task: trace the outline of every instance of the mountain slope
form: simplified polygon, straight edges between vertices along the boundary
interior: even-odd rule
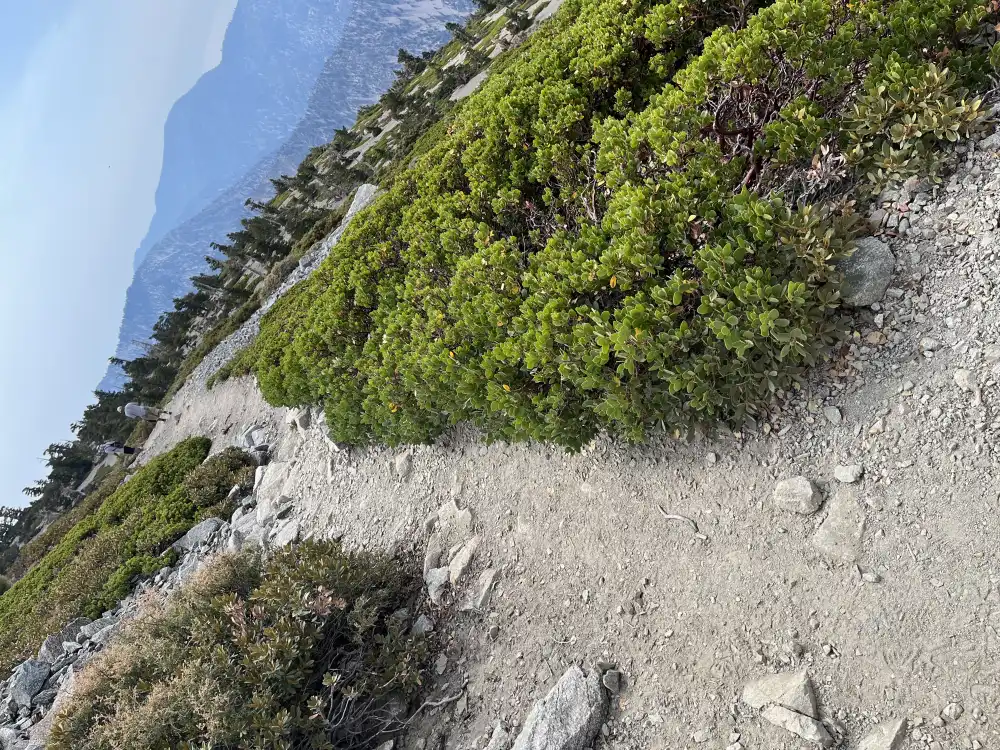
[[[353,123],[359,107],[374,102],[392,82],[398,49],[421,50],[435,47],[449,38],[443,24],[462,17],[471,9],[467,0],[377,0],[354,6],[314,86],[304,115],[279,148],[269,153],[195,215],[169,231],[147,251],[128,292],[116,355],[127,359],[141,353],[141,343],[147,339],[158,316],[171,307],[172,300],[190,288],[189,278],[204,269],[210,242],[223,240],[227,233],[238,228],[239,219],[247,215],[243,202],[249,197],[262,198],[270,195],[269,178],[293,171],[312,147],[331,140],[335,129]],[[120,375],[114,367],[101,383],[101,388],[114,388],[120,381]]]

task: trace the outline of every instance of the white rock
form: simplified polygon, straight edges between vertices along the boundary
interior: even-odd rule
[[[395,457],[394,464],[395,473],[402,479],[406,479],[409,475],[412,469],[412,451],[408,449]]]
[[[832,406],[828,406],[824,408],[824,414],[827,420],[834,426],[840,425],[842,421],[842,414],[839,408]]]
[[[858,481],[863,475],[864,470],[862,466],[854,464],[855,465],[839,465],[834,468],[834,478],[839,482],[847,484],[852,484]]]
[[[972,373],[966,369],[957,369],[954,374],[954,381],[959,388],[966,392],[973,392],[976,388],[976,382]]]
[[[791,710],[782,706],[771,706],[762,713],[763,718],[773,724],[787,730],[805,740],[827,748],[833,744],[833,739],[823,725],[817,720]]]
[[[803,476],[799,476],[780,481],[776,486],[773,495],[773,500],[777,507],[783,510],[805,515],[813,513],[819,509],[822,503],[822,497],[818,490],[809,479]]]
[[[466,542],[454,557],[449,564],[450,578],[450,582],[453,586],[456,585],[468,567],[480,543],[480,537],[476,536]]]
[[[777,704],[814,718],[818,715],[814,691],[805,668],[798,671],[769,675],[747,684],[744,688],[742,695],[743,702],[755,709],[761,709],[768,705]]]
[[[301,529],[300,522],[297,518],[289,521],[283,526],[278,531],[274,536],[273,543],[275,547],[283,547],[298,541]]]
[[[937,351],[940,347],[940,342],[937,340],[930,337],[923,337],[918,344],[921,351],[930,352]]]
[[[883,722],[876,727],[861,740],[858,746],[858,750],[900,750],[904,741],[906,723],[905,719],[897,719]]]

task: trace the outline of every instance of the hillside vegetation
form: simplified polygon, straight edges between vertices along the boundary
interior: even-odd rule
[[[49,634],[59,631],[71,618],[82,615],[93,618],[116,605],[130,590],[137,577],[154,573],[173,559],[161,555],[198,520],[224,511],[226,496],[235,484],[251,485],[254,465],[248,455],[232,448],[206,461],[211,443],[206,438],[191,438],[150,462],[120,487],[95,493],[96,500],[70,529],[61,525],[50,535],[39,538],[25,562],[33,565],[0,599],[0,674],[6,674],[15,664],[34,653]]]
[[[966,89],[986,83],[992,53],[981,32],[997,16],[976,0],[779,0],[773,3],[694,0],[568,0],[557,17],[494,70],[489,80],[422,148],[424,153],[352,224],[318,273],[280,301],[265,319],[259,341],[240,363],[255,370],[266,397],[274,404],[322,403],[334,438],[352,443],[428,441],[459,420],[477,423],[491,438],[545,440],[576,448],[602,429],[637,440],[654,424],[676,429],[720,419],[740,423],[827,353],[840,331],[837,261],[851,251],[854,222],[846,194],[935,169],[935,144],[962,140],[984,120],[980,104]]]
[[[257,552],[217,558],[194,582],[140,616],[78,679],[72,701],[58,719],[48,747],[57,750],[128,750],[208,747],[349,749],[374,748],[386,735],[403,729],[406,707],[418,688],[425,655],[423,637],[407,635],[410,620],[393,614],[410,601],[420,586],[419,577],[402,569],[398,562],[368,554],[346,554],[336,542],[309,542],[278,552],[264,564]]]

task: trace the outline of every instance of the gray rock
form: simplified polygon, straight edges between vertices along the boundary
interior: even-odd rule
[[[966,369],[957,369],[954,374],[954,381],[961,390],[967,392],[973,392],[976,388],[976,382],[972,373]]]
[[[286,416],[286,422],[289,427],[303,431],[307,430],[310,426],[312,422],[312,416],[309,407],[298,407],[290,410]]]
[[[34,660],[27,660],[17,667],[9,680],[8,691],[10,696],[18,706],[26,708],[30,707],[32,698],[41,691],[50,673],[50,665],[45,662]]]
[[[851,256],[838,262],[837,267],[844,275],[841,293],[845,304],[855,307],[867,307],[882,300],[893,276],[895,264],[895,259],[887,244],[873,237],[865,237],[856,241],[855,251]]]
[[[791,710],[783,706],[771,706],[762,713],[763,718],[773,724],[787,730],[805,740],[827,748],[833,744],[833,739],[822,723],[814,719]]]
[[[942,712],[941,717],[949,722],[955,722],[963,715],[964,709],[961,704],[955,703],[954,702],[948,704]]]
[[[424,576],[434,568],[439,567],[444,550],[441,535],[435,532],[430,536],[425,554],[423,569]]]
[[[220,518],[209,518],[194,526],[182,537],[172,545],[175,550],[182,551],[190,551],[209,541],[213,534],[227,523]]]
[[[449,582],[449,568],[445,567],[441,567],[430,570],[424,577],[425,583],[427,587],[429,597],[434,604],[441,605],[444,591]]]
[[[41,706],[48,707],[53,703],[59,691],[49,688],[51,689],[45,689],[36,694],[32,700],[32,704],[35,706]]]
[[[10,727],[2,727],[0,730],[0,750],[26,750],[28,741],[21,732],[14,728]]]
[[[123,624],[120,622],[116,622],[96,632],[92,637],[91,641],[101,647],[105,646],[120,629]]]
[[[509,750],[510,746],[510,736],[504,729],[501,723],[497,722],[485,750]]]
[[[777,507],[783,510],[799,514],[806,515],[816,512],[822,506],[822,497],[820,493],[810,480],[803,476],[799,476],[780,481],[776,486],[773,495],[773,499]]]
[[[925,337],[920,339],[918,346],[921,351],[928,352],[936,352],[940,347],[940,342],[937,340],[930,337]]]
[[[756,710],[772,704],[780,705],[804,715],[814,718],[818,716],[815,695],[806,668],[793,672],[770,675],[745,685],[742,696],[743,702]]]
[[[412,471],[412,451],[408,448],[407,450],[396,456],[394,460],[394,467],[396,475],[402,479],[406,479]]]
[[[480,544],[480,538],[476,535],[465,543],[449,563],[450,581],[453,586],[457,584],[467,569]]]
[[[601,677],[595,669],[588,677],[578,666],[574,665],[568,669],[548,694],[534,706],[514,744],[514,750],[583,750],[590,747],[602,724],[608,707],[608,697],[601,684]]]
[[[434,631],[434,622],[427,614],[421,614],[414,624],[411,631],[413,635],[426,635]]]
[[[837,465],[834,470],[834,477],[839,482],[847,484],[852,484],[858,481],[863,476],[863,467],[859,465]]]
[[[40,649],[37,658],[38,660],[52,664],[59,660],[64,654],[63,643],[68,642],[74,642],[84,626],[88,625],[90,621],[85,618],[76,618],[68,623],[63,629],[47,638]]]
[[[496,581],[497,575],[497,571],[491,568],[483,571],[479,578],[478,584],[474,587],[466,601],[461,608],[464,611],[484,611],[489,607]]]
[[[88,639],[92,638],[94,634],[118,621],[113,617],[103,617],[101,618],[81,627],[80,633]]]
[[[832,406],[828,406],[824,408],[824,414],[826,418],[832,425],[836,426],[842,424],[842,414],[839,408]]]
[[[283,547],[298,541],[300,533],[300,522],[296,518],[287,522],[274,536],[273,543],[275,547]]]
[[[900,750],[904,741],[906,724],[905,719],[897,719],[883,722],[876,727],[859,742],[858,750]]]
[[[980,149],[988,151],[995,151],[1000,150],[1000,131],[998,131],[980,141],[979,146]]]
[[[812,538],[813,545],[822,555],[833,562],[852,563],[856,561],[860,554],[865,524],[865,515],[857,500],[854,488],[848,485],[840,485],[830,502],[828,514]]]
[[[255,492],[257,502],[256,513],[257,521],[262,524],[272,520],[277,512],[281,498],[286,497],[291,493],[285,487],[291,483],[291,464],[287,462],[273,462],[267,466],[260,484]]]
[[[618,670],[612,669],[605,672],[602,676],[602,683],[605,688],[609,690],[612,694],[616,695],[621,692],[623,681],[623,674]]]

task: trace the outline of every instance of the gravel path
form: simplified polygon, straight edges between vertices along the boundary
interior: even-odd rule
[[[804,748],[788,731],[767,723],[738,700],[745,682],[775,671],[808,666],[824,717],[850,748],[876,722],[893,717],[910,719],[903,749],[1000,747],[1000,543],[997,384],[1000,373],[1000,164],[996,150],[981,147],[939,190],[884,195],[884,213],[874,217],[895,228],[896,279],[880,307],[858,313],[853,342],[755,432],[686,442],[657,439],[638,447],[601,439],[575,457],[539,445],[481,445],[472,430],[457,430],[435,446],[416,446],[396,471],[397,452],[380,448],[332,453],[318,419],[305,431],[287,427],[285,410],[267,407],[251,379],[230,380],[207,393],[198,379],[183,388],[172,406],[178,422],[158,426],[146,449],[156,454],[190,434],[209,434],[221,449],[251,424],[262,425],[291,478],[281,491],[295,499],[305,533],[341,537],[349,546],[424,554],[426,516],[452,496],[471,510],[481,542],[468,581],[490,566],[500,573],[489,611],[449,615],[435,634],[448,660],[436,687],[448,695],[467,676],[467,698],[428,713],[404,746],[473,748],[498,719],[515,726],[572,662],[614,661],[625,672],[626,684],[599,748]],[[824,502],[819,511],[804,516],[778,508],[771,497],[777,481],[801,474],[816,483]],[[833,478],[837,465],[859,465],[864,477],[848,486]]]

